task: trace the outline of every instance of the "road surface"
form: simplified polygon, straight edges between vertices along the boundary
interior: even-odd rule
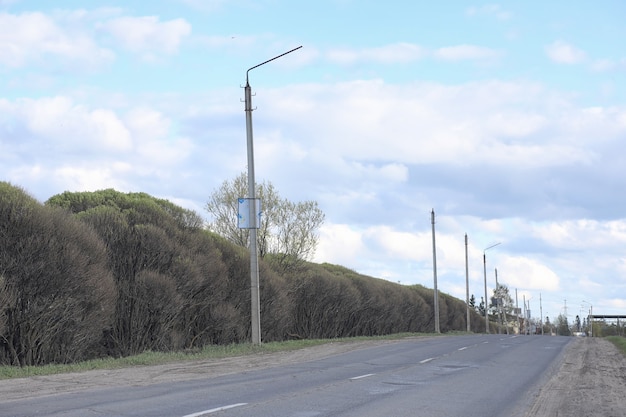
[[[560,359],[564,349],[574,338],[556,337],[490,335],[419,338],[390,341],[310,360],[242,369],[234,359],[231,370],[214,374],[210,364],[196,366],[187,378],[151,378],[147,381],[117,378],[121,373],[115,371],[98,374],[106,381],[81,384],[81,377],[74,376],[75,389],[68,388],[72,379],[60,379],[59,393],[55,393],[44,377],[30,379],[32,391],[19,395],[10,396],[10,383],[29,389],[29,379],[0,382],[0,416],[13,417],[39,416],[60,417],[119,416],[157,417],[246,416],[266,417],[273,416],[311,417],[316,416],[358,417],[403,416],[523,416],[531,410],[540,391],[561,363]],[[53,384],[56,376],[46,378]],[[42,390],[35,389],[43,381]],[[142,374],[141,367],[135,373]]]

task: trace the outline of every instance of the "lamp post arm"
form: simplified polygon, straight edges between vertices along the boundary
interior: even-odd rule
[[[261,66],[272,61],[277,59],[285,55],[295,51],[301,48],[302,48],[302,44],[301,46],[295,48],[265,61],[250,68],[246,71],[246,85],[248,85],[248,75],[251,70]]]

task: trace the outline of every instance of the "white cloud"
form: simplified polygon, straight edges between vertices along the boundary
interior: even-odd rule
[[[258,36],[254,36],[237,34],[232,34],[228,35],[219,35],[199,36],[195,37],[195,41],[200,44],[212,48],[222,48],[243,47],[254,47],[259,40]]]
[[[524,288],[527,290],[532,290],[555,291],[560,289],[560,278],[552,269],[536,260],[520,256],[507,256],[500,259],[499,278],[500,282],[505,283],[511,288]]]
[[[568,43],[561,41],[555,41],[545,47],[545,51],[549,59],[557,63],[566,64],[576,64],[584,62],[586,60],[587,56],[586,52]]]
[[[311,143],[322,154],[339,156],[352,160],[394,161],[401,164],[439,163],[466,164],[483,163],[530,168],[587,164],[594,160],[598,142],[614,143],[626,130],[623,119],[624,110],[610,108],[588,109],[576,108],[569,97],[559,95],[540,85],[531,83],[490,81],[451,86],[423,83],[399,86],[386,84],[378,80],[299,87],[270,92],[264,112],[267,122],[281,127],[281,134],[288,140],[298,138],[305,148]],[[293,97],[298,97],[299,105],[295,105]]]
[[[39,12],[30,12],[17,15],[5,13],[0,13],[0,65],[16,68],[31,64],[46,66],[56,64],[71,70],[77,64],[94,68],[114,60],[114,54],[110,50],[99,47],[88,33],[73,27],[63,27],[49,16]],[[58,61],[49,62],[47,57],[58,58]]]
[[[137,108],[120,117],[114,111],[104,108],[91,109],[75,104],[70,98],[59,96],[35,100],[24,99],[11,102],[6,100],[0,101],[0,107],[6,118],[5,122],[0,121],[0,128],[8,132],[1,144],[6,157],[12,157],[15,163],[27,158],[35,161],[50,160],[45,169],[37,162],[11,168],[14,178],[36,178],[47,180],[46,176],[51,176],[55,181],[67,184],[64,188],[96,189],[104,184],[115,185],[126,184],[119,178],[135,175],[161,177],[183,176],[181,171],[172,171],[172,167],[182,163],[192,154],[194,147],[189,139],[173,136],[170,121],[157,111],[147,108]],[[12,139],[13,132],[27,133],[20,140]],[[76,166],[67,164],[67,158],[79,160]],[[81,161],[90,161],[84,167]]]
[[[325,262],[342,265],[348,265],[353,264],[355,259],[363,250],[363,244],[361,240],[361,235],[358,231],[352,230],[349,225],[341,224],[334,224],[327,221],[320,229],[320,234],[319,243],[315,255],[315,262]]]
[[[139,107],[130,110],[125,117],[125,121],[129,129],[133,132],[133,136],[147,141],[153,139],[160,139],[167,136],[170,130],[171,122],[160,112],[147,107]]]
[[[131,186],[123,178],[133,171],[130,164],[122,162],[113,162],[96,166],[83,164],[78,165],[63,165],[55,169],[51,173],[53,180],[57,185],[65,190],[74,191],[94,191],[102,189],[113,188],[119,191],[131,191]]]
[[[470,7],[466,10],[466,14],[471,17],[476,16],[492,16],[499,20],[507,20],[512,17],[512,13],[504,9],[498,4],[489,4],[481,6],[474,6]]]
[[[60,150],[75,151],[88,148],[112,151],[127,151],[133,146],[129,132],[114,112],[107,109],[90,109],[74,104],[72,100],[66,97],[58,96],[59,97],[44,98],[36,100],[20,100],[16,107],[16,113],[31,132],[54,148],[53,143],[60,146]]]
[[[380,47],[357,49],[346,49],[348,48],[330,50],[327,54],[327,60],[341,64],[353,64],[363,62],[374,62],[388,64],[412,62],[421,58],[425,55],[425,51],[420,46],[408,43],[400,42],[401,43],[392,44]]]
[[[171,121],[158,111],[148,108],[137,108],[128,112],[125,117],[125,121],[136,143],[136,151],[142,159],[149,161],[149,164],[153,166],[155,170],[171,166],[179,163],[189,156],[193,148],[193,144],[189,139],[178,137],[172,137],[171,125]]]
[[[149,58],[161,53],[171,54],[176,53],[183,39],[187,36],[191,34],[191,25],[185,20],[180,18],[167,21],[161,22],[157,16],[131,17],[126,16],[115,18],[103,23],[99,26],[101,30],[108,31],[124,48],[140,54],[144,57]]]
[[[111,8],[101,8],[90,11],[82,10],[60,10],[49,15],[39,12],[25,12],[20,14],[0,13],[0,64],[14,69],[33,64],[54,68],[60,67],[66,70],[74,71],[80,69],[100,70],[103,65],[111,63],[116,58],[113,51],[100,45],[99,42],[106,42],[105,37],[99,35],[108,33],[126,49],[138,54],[144,59],[152,59],[163,54],[173,54],[177,52],[183,39],[191,34],[191,25],[185,20],[180,18],[161,22],[157,16],[134,17],[130,16],[119,16],[122,10]]]
[[[626,70],[626,58],[619,59],[597,59],[593,61],[590,65],[590,69],[595,72],[602,73],[614,72]]]
[[[607,307],[606,308],[616,312],[623,312],[626,308],[626,300],[624,299],[615,298],[611,298],[609,299],[603,300],[603,305]],[[598,312],[597,308],[595,311],[596,314],[602,314],[602,312]]]
[[[206,12],[211,12],[220,9],[222,6],[227,5],[233,1],[221,0],[178,0],[182,3],[194,9],[199,10]]]
[[[376,253],[379,258],[408,260],[423,261],[425,254],[433,253],[429,250],[431,239],[431,235],[427,233],[414,233],[397,230],[385,225],[371,226],[363,232],[364,240],[369,243],[371,252]],[[431,259],[427,255],[425,259]]]
[[[581,250],[592,246],[596,248],[603,247],[607,249],[615,247],[620,247],[626,245],[626,220],[614,220],[602,222],[596,220],[580,219],[556,222],[552,222],[545,224],[538,224],[533,227],[533,234],[541,240],[555,248],[574,250]]]
[[[500,54],[499,52],[490,48],[472,45],[456,45],[458,46],[443,47],[434,51],[434,55],[438,58],[449,61],[472,60],[485,60],[497,58]]]

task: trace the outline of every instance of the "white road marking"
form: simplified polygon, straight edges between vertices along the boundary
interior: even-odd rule
[[[198,417],[229,409],[241,406],[247,405],[247,403],[236,403],[238,404],[234,404],[220,407],[191,414],[183,416],[184,417]]]
[[[359,376],[351,378],[349,379],[351,380],[356,380],[369,377],[374,375],[376,374],[366,374],[364,375]]]
[[[423,364],[431,361],[435,359],[436,358],[427,358],[429,359],[425,359],[419,362],[421,364]]]

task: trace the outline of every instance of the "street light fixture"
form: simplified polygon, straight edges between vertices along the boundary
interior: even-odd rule
[[[272,58],[248,69],[246,73],[245,98],[246,127],[247,139],[248,181],[248,219],[249,237],[251,288],[251,328],[252,344],[261,344],[260,315],[259,276],[258,262],[257,239],[257,230],[259,227],[257,216],[261,214],[257,212],[257,206],[255,203],[255,183],[254,164],[253,141],[252,118],[252,98],[251,88],[249,84],[249,72],[254,69],[299,49],[303,46],[298,47]]]
[[[486,251],[492,248],[501,244],[501,242],[499,242],[486,248],[483,252],[484,275],[484,292],[485,296],[484,300],[485,304],[484,308],[485,312],[485,323],[486,333],[488,334],[490,333],[489,328],[488,309],[487,286],[486,260]]]

